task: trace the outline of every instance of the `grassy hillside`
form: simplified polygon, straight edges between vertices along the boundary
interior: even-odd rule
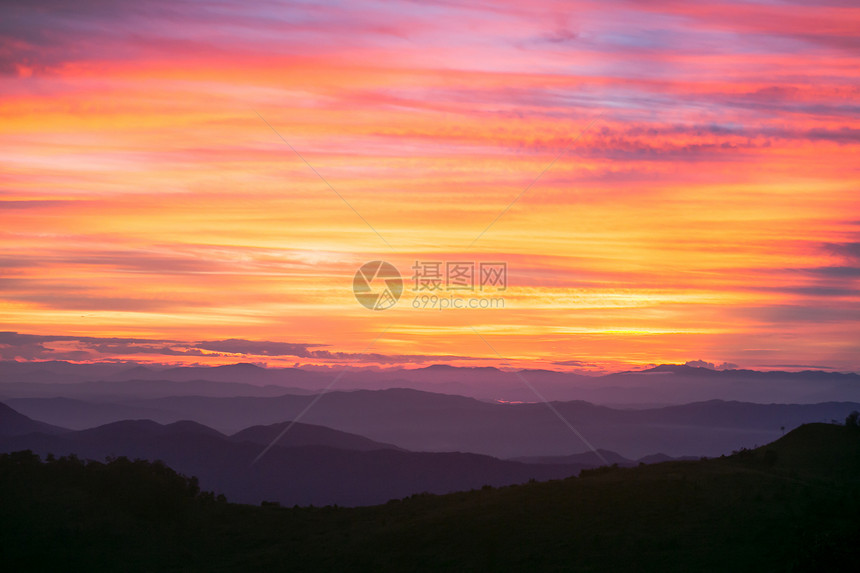
[[[814,423],[795,430],[773,444],[720,459],[664,463],[627,469],[605,468],[583,472],[579,478],[438,496],[420,495],[369,508],[291,508],[243,506],[220,502],[165,466],[119,459],[107,464],[62,460],[45,463],[24,453],[0,456],[0,536],[4,561],[21,570],[377,571],[851,571],[860,553],[860,429]]]

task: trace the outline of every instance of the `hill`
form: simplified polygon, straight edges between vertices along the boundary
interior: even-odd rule
[[[290,504],[311,504],[368,505],[419,492],[443,493],[482,486],[522,483],[530,479],[548,479],[573,475],[582,468],[596,466],[596,460],[586,463],[531,464],[497,459],[489,456],[455,452],[410,452],[357,435],[309,424],[295,423],[260,460],[254,461],[267,445],[279,436],[289,423],[251,427],[229,436],[196,422],[184,421],[162,424],[149,420],[124,420],[89,429],[60,434],[30,433],[0,437],[0,452],[31,450],[42,455],[77,455],[83,458],[98,460],[118,456],[163,461],[182,473],[198,476],[201,487],[217,490],[240,502],[253,503],[268,500]],[[7,408],[21,419],[29,419]]]
[[[52,434],[58,434],[68,431],[63,428],[34,420],[18,412],[5,404],[0,403],[0,437],[11,436],[20,436],[33,433]]]
[[[359,435],[335,430],[325,427],[310,424],[287,422],[277,424],[254,426],[240,431],[229,437],[233,442],[248,442],[263,446],[267,446],[272,443],[281,447],[293,447],[315,445],[358,451],[368,451],[384,449],[400,449],[393,445],[375,441]]]
[[[437,496],[415,495],[379,506],[349,509],[333,507],[285,509],[270,505],[255,507],[219,502],[215,496],[199,492],[196,481],[179,477],[162,465],[118,460],[106,464],[59,460],[43,463],[29,453],[0,456],[0,535],[5,542],[4,563],[29,569],[102,570],[121,562],[125,571],[218,571],[253,570],[328,571],[696,571],[849,571],[860,556],[860,534],[855,517],[860,513],[860,432],[855,428],[816,424],[803,426],[770,445],[717,459],[585,471],[577,478]]]

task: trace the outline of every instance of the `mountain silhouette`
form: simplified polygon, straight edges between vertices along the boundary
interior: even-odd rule
[[[190,420],[163,425],[150,420],[124,420],[93,428],[56,435],[33,433],[0,437],[0,451],[32,450],[42,455],[76,455],[86,459],[103,460],[109,457],[124,457],[163,461],[184,474],[198,476],[201,486],[227,495],[230,499],[250,503],[272,500],[287,504],[313,504],[366,505],[421,492],[443,493],[482,486],[521,483],[531,479],[562,478],[598,464],[527,464],[475,454],[452,452],[433,453],[409,452],[359,436],[307,424],[297,424],[259,460],[254,461],[266,445],[284,428],[286,423],[248,428],[229,436]]]
[[[276,440],[275,445],[282,447],[291,447],[315,445],[358,451],[368,451],[384,449],[402,449],[389,444],[374,441],[359,435],[335,430],[322,426],[308,424],[287,422],[249,427],[234,434],[229,438],[235,442],[247,442],[263,446],[267,446]],[[287,433],[281,433],[288,429]]]
[[[687,365],[667,364],[640,371],[632,371],[593,376],[543,369],[503,370],[492,367],[461,367],[438,364],[419,368],[351,369],[349,375],[338,380],[338,390],[406,388],[436,393],[458,394],[488,401],[509,401],[534,402],[539,400],[530,385],[547,399],[557,401],[583,400],[602,405],[648,407],[681,404],[714,399],[762,403],[774,402],[807,404],[841,400],[860,402],[860,374],[814,370],[797,372],[732,369],[718,370]],[[179,382],[205,381],[240,384],[232,388],[236,395],[257,395],[254,386],[272,386],[285,388],[296,394],[325,388],[337,374],[333,372],[300,368],[265,368],[245,363],[212,367],[174,367],[121,364],[75,364],[61,361],[27,362],[0,361],[0,398],[21,397],[75,397],[82,394],[71,387],[74,383],[103,381],[116,382],[151,380]],[[37,388],[40,383],[56,383],[54,388]],[[166,385],[161,391],[170,391]]]
[[[5,404],[0,403],[0,437],[11,436],[21,436],[36,433],[51,435],[64,433],[68,431],[63,428],[34,420],[16,411]]]

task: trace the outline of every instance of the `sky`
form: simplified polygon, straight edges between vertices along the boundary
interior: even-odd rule
[[[860,370],[860,170],[860,8],[853,2],[616,1],[440,2],[113,1],[5,0],[0,15],[0,358],[10,360],[130,361],[172,364],[219,364],[420,366],[435,363],[564,369],[595,373],[698,360],[746,368]],[[357,269],[369,261],[387,261],[402,275],[402,294],[391,308],[368,310],[353,293]],[[503,264],[505,281],[484,285],[481,265]],[[434,267],[443,273],[438,283],[422,281]],[[466,288],[448,272],[467,269]],[[377,280],[368,287],[376,294],[392,284]]]

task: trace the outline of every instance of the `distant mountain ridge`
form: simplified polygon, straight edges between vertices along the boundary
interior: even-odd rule
[[[496,404],[456,395],[437,394],[407,389],[333,391],[318,399],[309,395],[285,395],[274,397],[214,397],[180,396],[116,402],[98,402],[56,398],[27,398],[7,400],[9,405],[28,416],[63,427],[81,429],[126,419],[153,419],[161,424],[190,419],[228,434],[253,426],[274,424],[297,417],[315,400],[314,406],[303,415],[302,422],[323,426],[413,451],[464,451],[508,459],[526,456],[563,456],[581,452],[588,447],[544,404]],[[715,455],[768,442],[803,423],[842,420],[853,410],[860,410],[860,403],[832,402],[817,404],[756,404],[715,400],[676,406],[635,410],[611,408],[581,401],[555,402],[552,407],[598,448],[611,450],[631,460],[660,451],[673,457]]]
[[[516,372],[490,367],[459,367],[437,364],[413,369],[351,369],[338,379],[337,389],[347,390],[362,389],[377,390],[397,387],[468,396],[487,401],[539,401],[529,384],[550,400],[568,401],[577,399],[606,405],[670,405],[715,399],[765,403],[815,403],[831,401],[860,401],[860,374],[810,370],[795,372],[735,369],[719,370],[683,365],[661,365],[642,371],[631,371],[595,376],[541,369],[524,369]],[[293,393],[321,390],[340,372],[299,368],[265,368],[247,363],[210,367],[146,367],[141,365],[79,364],[58,361],[25,363],[0,361],[0,398],[21,397],[74,397],[92,393],[96,389],[72,388],[75,383],[149,381],[161,383],[160,393],[172,391],[164,383],[204,381],[245,385],[207,389],[197,385],[199,395],[276,395],[278,386]],[[144,385],[138,384],[136,391],[104,385],[104,392],[132,396],[147,392]],[[188,391],[177,385],[172,393],[188,395]],[[57,385],[49,388],[36,388],[35,383]]]
[[[0,394],[4,399],[38,397],[50,398],[57,397],[73,398],[128,399],[153,398],[175,396],[200,396],[223,397],[250,396],[262,397],[289,394],[313,394],[314,390],[274,385],[262,386],[237,382],[228,382],[197,379],[189,380],[142,379],[137,378],[128,380],[75,382],[71,383],[44,382],[40,383],[15,382],[0,384]]]

